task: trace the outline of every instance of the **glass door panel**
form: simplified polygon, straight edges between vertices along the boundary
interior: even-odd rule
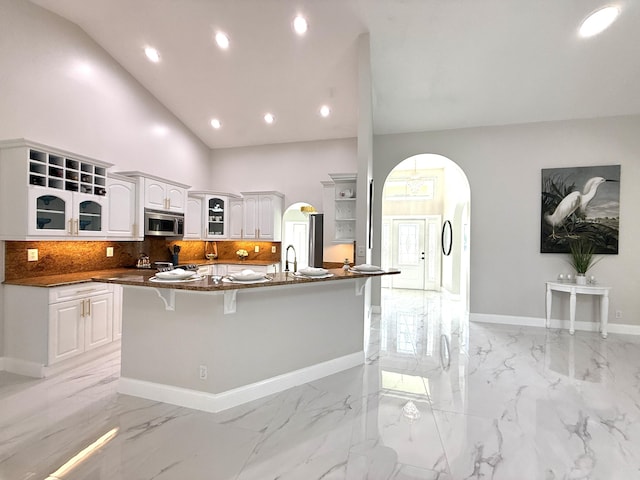
[[[36,210],[35,227],[37,231],[43,230],[66,231],[66,210],[67,206],[65,200],[59,197],[52,195],[42,195],[37,197],[36,202]]]
[[[78,227],[80,231],[97,232],[102,231],[102,205],[93,201],[84,201],[79,204],[79,225]]]
[[[225,201],[221,198],[214,197],[209,199],[208,205],[207,231],[209,236],[219,236],[221,237],[225,235]]]

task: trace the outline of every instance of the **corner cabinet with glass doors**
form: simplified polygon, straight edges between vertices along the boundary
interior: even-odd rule
[[[231,218],[231,210],[230,205],[232,200],[241,199],[235,194],[203,191],[190,191],[188,197],[185,215],[185,233],[184,238],[214,240],[221,240],[231,238],[230,232]]]
[[[106,238],[107,212],[107,169],[111,164],[67,152],[26,140],[22,139],[0,142],[0,240]]]

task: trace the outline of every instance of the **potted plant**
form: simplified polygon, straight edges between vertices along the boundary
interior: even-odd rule
[[[586,272],[600,260],[594,258],[594,247],[592,243],[581,237],[576,240],[572,241],[569,246],[570,250],[570,257],[569,262],[576,271],[576,283],[582,285],[586,285]]]

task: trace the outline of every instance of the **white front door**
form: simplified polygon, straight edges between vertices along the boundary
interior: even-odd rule
[[[386,237],[390,248],[386,249],[390,263],[389,267],[399,269],[402,273],[398,275],[389,276],[385,287],[426,290],[440,290],[440,255],[438,250],[440,218],[435,215],[421,218],[392,218],[386,229],[383,224],[383,238],[386,232],[391,238]]]

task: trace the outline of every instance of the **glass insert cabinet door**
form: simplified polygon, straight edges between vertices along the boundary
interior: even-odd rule
[[[102,231],[102,205],[94,201],[84,201],[79,203],[79,222],[78,227],[80,231],[93,232],[98,232]]]
[[[207,223],[207,231],[209,236],[217,237],[221,237],[225,235],[225,215],[226,203],[223,198],[213,197],[207,201],[208,212]]]
[[[36,230],[48,230],[66,233],[67,205],[67,201],[59,196],[51,195],[42,195],[36,198],[36,217],[34,226]]]

